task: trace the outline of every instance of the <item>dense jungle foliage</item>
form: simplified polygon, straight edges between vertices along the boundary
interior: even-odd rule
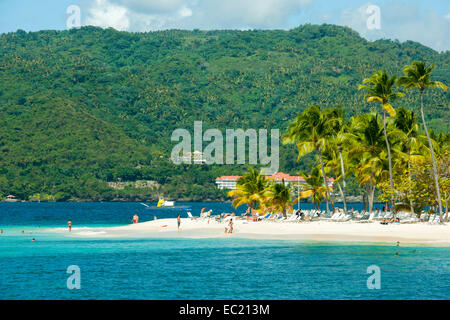
[[[176,199],[225,199],[226,193],[215,189],[214,178],[221,175],[243,174],[247,166],[238,165],[175,165],[169,161],[170,153],[175,143],[170,141],[171,133],[178,128],[184,128],[192,132],[194,121],[202,120],[204,129],[217,128],[223,131],[228,128],[279,128],[282,133],[296,116],[312,104],[326,108],[340,106],[344,108],[347,117],[375,110],[375,106],[364,101],[364,93],[358,90],[358,84],[378,69],[400,74],[403,66],[415,60],[425,60],[436,64],[433,78],[450,84],[450,52],[439,53],[418,43],[383,40],[369,42],[349,28],[330,25],[304,25],[292,30],[210,31],[192,31],[174,30],[143,33],[130,33],[92,27],[63,31],[17,32],[0,35],[0,198],[11,193],[21,199],[28,199],[37,193],[51,195],[51,199],[62,200],[88,199],[93,200],[154,200],[161,194]],[[428,91],[424,102],[427,107],[427,125],[436,132],[449,132],[449,91]],[[280,150],[280,171],[292,174],[309,167],[315,161],[312,155],[298,163],[296,147],[281,145]],[[110,189],[108,181],[156,180],[161,186],[151,189],[128,187],[123,190]],[[418,112],[418,93],[412,93],[395,102],[394,107],[406,107]]]

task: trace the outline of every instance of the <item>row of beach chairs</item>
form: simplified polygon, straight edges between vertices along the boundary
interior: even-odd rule
[[[371,213],[364,211],[353,211],[346,215],[342,209],[338,209],[333,213],[328,215],[325,213],[318,210],[301,210],[302,215],[300,215],[300,211],[296,211],[288,217],[284,217],[281,213],[269,213],[258,218],[259,221],[282,222],[294,222],[318,220],[323,221],[343,222],[351,220],[354,220],[358,222],[369,222],[380,221],[384,219],[392,219],[394,215],[390,212],[374,211]],[[395,218],[399,218],[401,223],[413,223],[421,221],[427,221],[428,223],[435,224],[441,222],[438,214],[431,214],[426,213],[422,215],[420,219],[414,214],[410,212],[398,212]],[[191,212],[187,212],[188,217],[192,220],[207,218],[206,214],[200,217],[196,217],[191,214]],[[235,216],[236,219],[241,217]]]

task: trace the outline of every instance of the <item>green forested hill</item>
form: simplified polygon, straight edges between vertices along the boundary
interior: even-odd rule
[[[158,181],[162,186],[160,191],[175,198],[205,199],[223,195],[212,188],[216,175],[242,173],[243,168],[235,166],[175,166],[167,161],[174,144],[170,142],[171,133],[177,128],[192,130],[194,120],[204,120],[204,127],[227,128],[286,128],[289,121],[308,106],[318,104],[324,107],[343,106],[348,116],[370,110],[374,107],[363,101],[363,93],[357,91],[357,84],[376,70],[385,69],[392,73],[400,73],[403,66],[415,60],[425,60],[437,64],[434,79],[450,84],[450,52],[440,53],[414,42],[401,43],[387,40],[369,42],[348,28],[329,25],[306,25],[289,31],[185,31],[175,30],[145,33],[129,33],[91,27],[65,31],[17,32],[0,35],[0,195],[12,193],[24,199],[37,192],[52,194],[62,200],[73,198],[108,200],[119,197],[134,199],[157,196],[151,191],[129,189],[118,192],[108,188],[106,181],[147,179]],[[449,132],[449,93],[429,90],[425,99],[429,124],[435,131]],[[295,149],[284,145],[281,149],[281,171],[293,173],[305,164],[297,164]],[[409,94],[394,105],[418,109],[417,95]]]

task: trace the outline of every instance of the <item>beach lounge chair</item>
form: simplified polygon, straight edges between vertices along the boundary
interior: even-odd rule
[[[432,216],[431,217],[428,222],[431,224],[435,224],[440,223],[440,218],[439,214],[435,214]]]
[[[269,213],[264,216],[262,216],[258,217],[258,219],[259,221],[266,220],[270,218],[272,214],[270,213]]]
[[[357,221],[362,223],[371,222],[369,219],[370,215],[369,216],[369,212],[367,212],[363,211],[362,213],[362,217]]]
[[[187,212],[188,217],[192,220],[196,220],[198,218],[193,216],[192,216],[191,212]]]
[[[328,216],[325,214],[320,216],[319,219],[320,220],[328,221],[332,221],[334,219],[338,216],[339,212],[335,212],[331,215],[328,215]]]
[[[330,219],[338,219],[338,217],[342,214],[339,212],[335,212],[331,217]]]
[[[343,222],[347,221],[351,219],[351,216],[346,214],[343,212],[342,212],[337,221],[339,222]]]
[[[296,221],[298,216],[295,214],[290,215],[287,219],[284,220],[287,222],[289,222]]]

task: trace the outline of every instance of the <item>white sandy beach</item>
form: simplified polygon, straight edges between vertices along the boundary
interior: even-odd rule
[[[259,239],[300,240],[343,241],[386,244],[391,245],[397,241],[404,244],[412,244],[432,246],[445,246],[450,247],[450,224],[434,225],[426,223],[381,225],[379,222],[366,223],[350,222],[337,222],[321,221],[297,223],[263,221],[259,222],[248,222],[238,219],[234,221],[234,234],[224,234],[226,223],[221,223],[211,220],[209,224],[206,220],[200,220],[181,219],[181,227],[178,231],[176,219],[162,219],[141,223],[117,227],[101,228],[73,228],[71,235],[78,237],[104,237],[108,238],[125,237],[152,238],[165,237],[204,238],[233,237]],[[64,229],[57,229],[58,233]]]

